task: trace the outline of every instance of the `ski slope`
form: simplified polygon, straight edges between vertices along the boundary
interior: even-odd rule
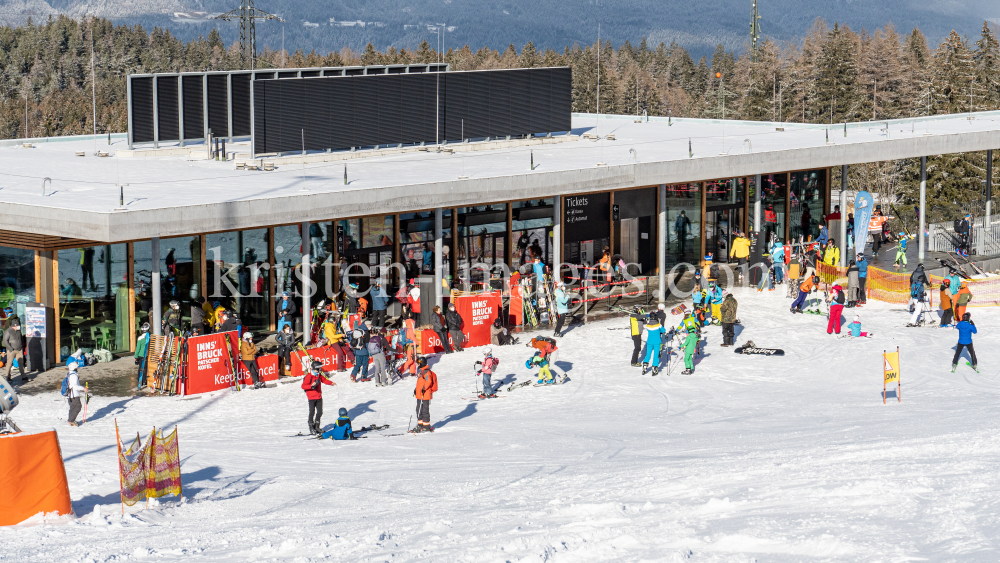
[[[708,328],[708,346],[693,376],[680,376],[683,365],[674,356],[666,372],[655,378],[629,366],[631,344],[625,318],[575,327],[562,339],[556,370],[570,375],[564,386],[500,391],[504,398],[473,403],[475,349],[441,358],[434,366],[441,385],[430,409],[435,434],[372,437],[351,442],[319,441],[290,436],[306,429],[306,400],[297,382],[262,391],[224,392],[195,399],[94,397],[90,405],[92,423],[80,428],[65,427],[66,402],[56,394],[26,397],[13,418],[27,430],[58,429],[77,518],[0,529],[0,561],[695,561],[714,562],[885,561],[1000,561],[998,400],[1000,387],[996,339],[1000,310],[974,308],[981,375],[963,364],[950,373],[956,330],[903,327],[910,316],[899,306],[873,302],[857,311],[875,338],[856,340],[825,335],[825,316],[789,315],[787,298],[736,289],[743,328],[736,341],[785,349],[785,357],[742,356],[722,347],[720,327]],[[120,513],[114,419],[126,435],[178,424],[185,496]],[[324,387],[327,426],[340,406],[348,407],[357,427],[375,423],[393,424],[384,434],[403,433],[414,407],[412,379],[387,388],[350,383],[346,374],[335,374],[336,387]],[[902,352],[902,402],[881,403],[881,351],[899,346]],[[495,379],[524,381],[529,350],[522,345],[494,349],[501,361]]]

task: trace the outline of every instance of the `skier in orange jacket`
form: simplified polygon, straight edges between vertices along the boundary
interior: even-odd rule
[[[418,422],[416,427],[410,431],[414,433],[429,432],[433,432],[433,428],[430,423],[429,416],[429,408],[434,392],[438,390],[437,376],[427,365],[427,361],[426,357],[420,356],[417,361],[419,372],[419,376],[417,380],[414,395],[417,400],[417,406],[416,411]]]

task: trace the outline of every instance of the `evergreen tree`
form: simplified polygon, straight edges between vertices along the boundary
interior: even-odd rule
[[[852,121],[860,117],[860,107],[857,82],[858,78],[857,53],[852,35],[846,25],[843,29],[836,23],[822,48],[814,72],[816,95],[815,101],[820,111],[818,122],[838,123],[844,120]]]
[[[533,43],[530,41],[523,47],[518,59],[518,66],[522,68],[531,68],[539,66],[540,59]]]
[[[981,96],[981,110],[994,110],[1000,108],[1000,45],[988,23],[984,22],[980,38],[976,43],[977,47],[973,54],[973,58],[975,77],[975,83],[980,86]]]

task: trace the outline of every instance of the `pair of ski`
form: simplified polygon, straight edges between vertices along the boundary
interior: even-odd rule
[[[355,435],[367,432],[384,430],[390,428],[389,424],[381,425],[377,425],[373,424],[366,427],[361,428],[353,432]],[[289,437],[304,437],[312,439],[321,439],[322,434],[318,434],[301,433],[301,432]],[[358,436],[360,439],[362,436]]]
[[[978,373],[980,373],[978,367],[972,365],[970,361],[967,361],[964,363]],[[953,365],[951,372],[954,373],[956,369],[957,365]]]

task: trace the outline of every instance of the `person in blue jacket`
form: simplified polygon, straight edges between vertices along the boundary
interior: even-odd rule
[[[652,375],[655,376],[658,374],[660,362],[660,349],[663,341],[663,337],[666,333],[658,315],[654,314],[648,315],[645,327],[647,339],[646,340],[646,353],[643,360],[642,371],[643,376],[648,370],[650,365],[652,365]]]
[[[783,283],[783,268],[785,252],[784,251],[784,246],[778,241],[775,242],[770,251],[770,257],[772,261],[772,268],[775,283],[779,284]]]
[[[721,323],[721,307],[724,297],[724,293],[722,288],[715,282],[711,283],[708,291],[708,295],[711,306],[711,316],[714,323]]]
[[[961,283],[961,279],[956,271],[953,270],[949,278],[950,287],[949,288],[952,296],[957,295],[960,289]]]
[[[858,304],[862,305],[866,303],[866,287],[868,264],[863,253],[858,253],[856,257],[856,265],[858,269],[859,285]]]
[[[815,241],[824,247],[829,239],[829,233],[828,228],[824,221],[821,227],[820,226],[820,231],[819,235]]]
[[[375,329],[385,327],[386,311],[390,298],[380,283],[378,283],[372,292],[372,306],[373,310],[372,319],[372,325]]]
[[[566,284],[560,281],[556,283],[556,288],[554,294],[554,299],[556,308],[557,320],[554,332],[554,337],[562,337],[562,330],[566,316],[569,311],[569,297],[566,292]]]
[[[978,371],[977,364],[977,358],[973,346],[972,339],[972,335],[977,333],[976,327],[971,320],[971,314],[967,312],[962,315],[962,320],[954,326],[959,332],[959,338],[956,347],[956,351],[952,363],[952,372],[954,372],[961,355],[964,348],[968,350],[971,360],[971,367]]]
[[[353,432],[351,421],[346,408],[340,407],[338,414],[338,418],[333,427],[322,434],[322,439],[347,440],[351,440],[355,439]]]

